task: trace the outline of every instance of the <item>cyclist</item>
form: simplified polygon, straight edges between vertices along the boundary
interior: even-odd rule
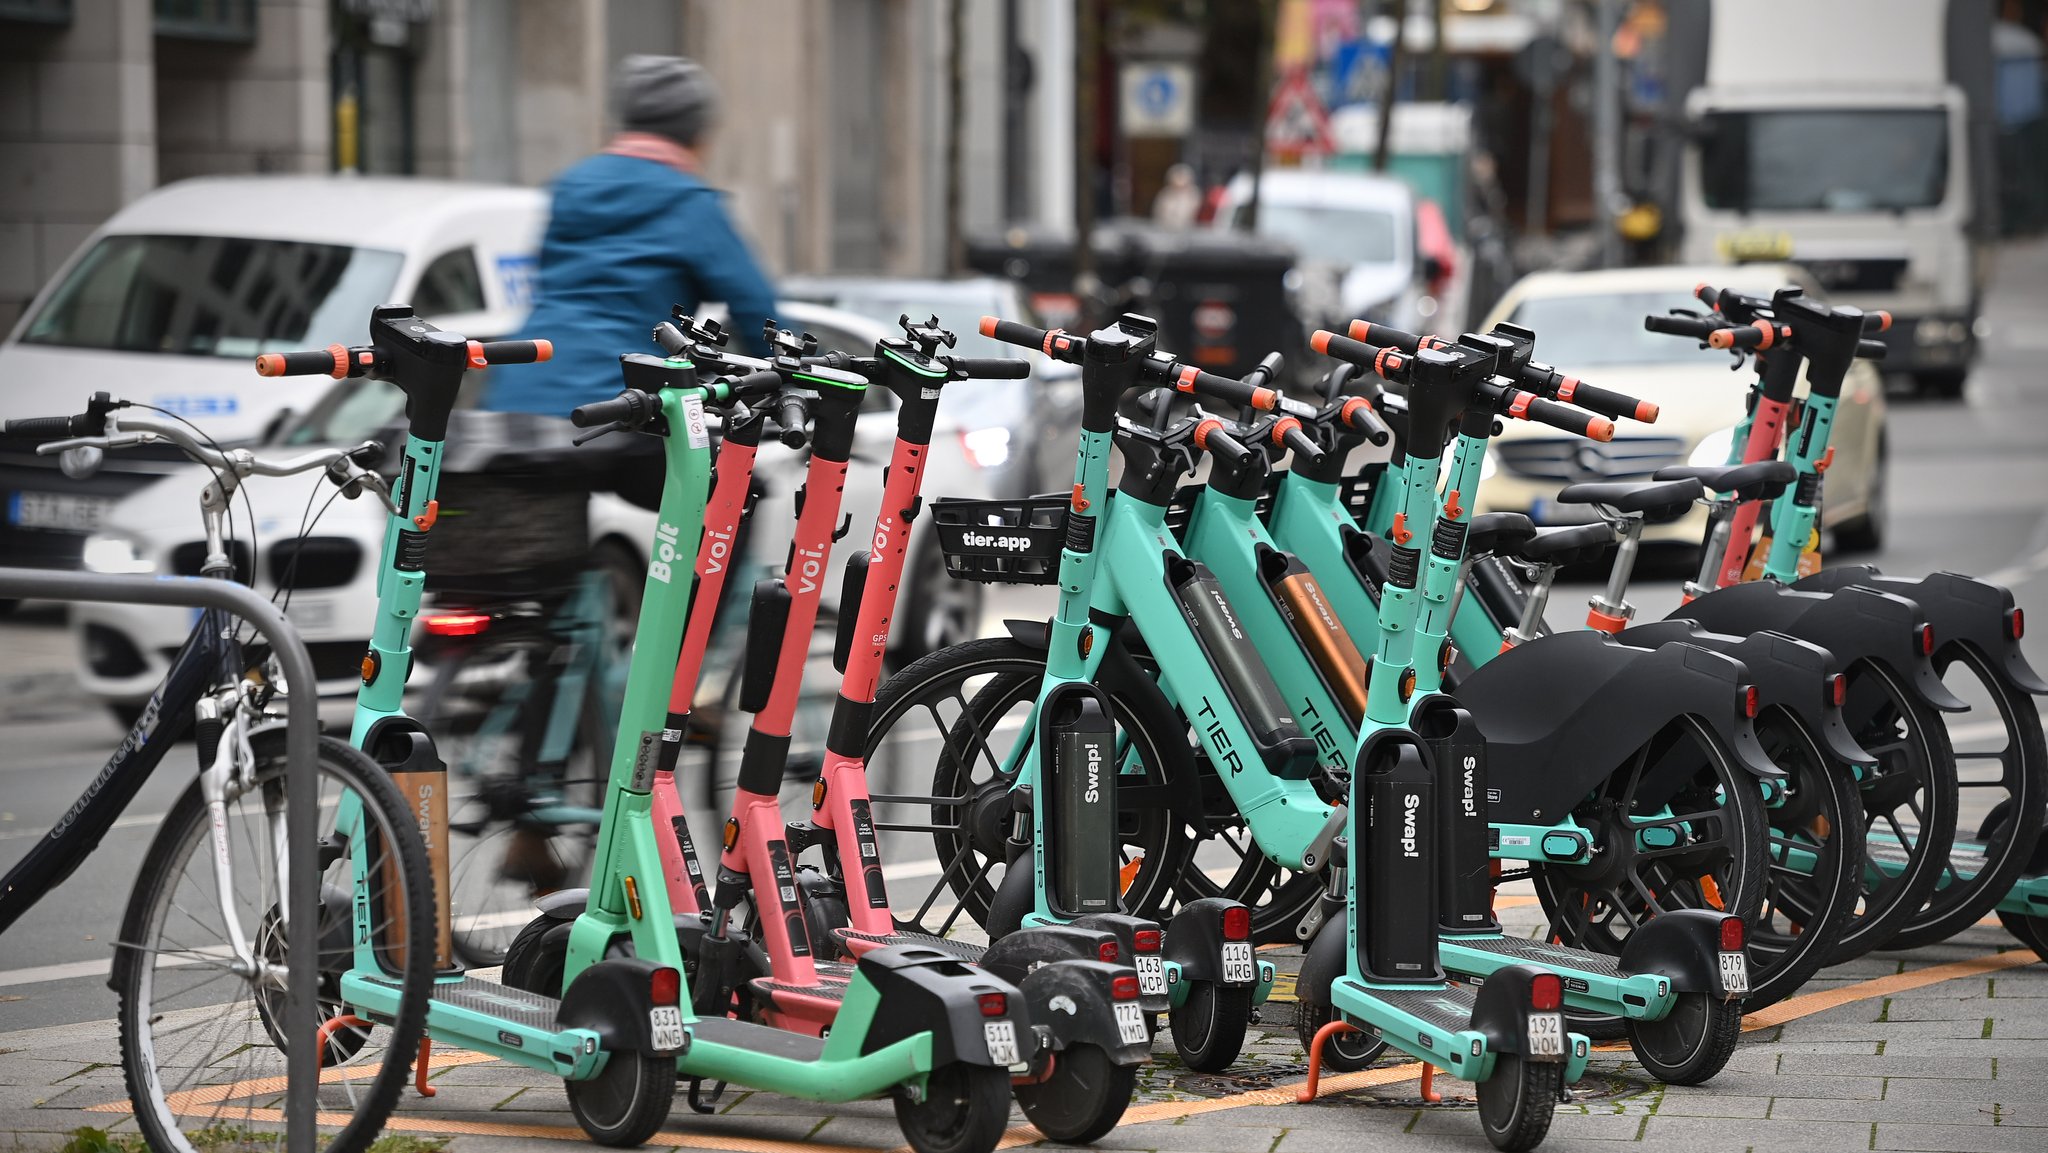
[[[704,300],[724,300],[742,352],[766,353],[759,334],[774,305],[773,289],[699,170],[718,100],[710,75],[694,61],[674,56],[629,55],[622,61],[613,88],[621,130],[602,152],[569,168],[556,180],[540,259],[538,300],[527,327],[554,340],[554,359],[519,373],[497,374],[488,387],[484,408],[562,416],[581,404],[609,399],[618,392],[618,354],[648,345],[648,325],[676,304],[693,313]]]

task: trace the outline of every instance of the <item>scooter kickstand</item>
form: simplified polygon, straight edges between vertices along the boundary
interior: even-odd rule
[[[1309,1045],[1307,1079],[1297,1093],[1296,1098],[1297,1103],[1304,1104],[1314,1101],[1317,1095],[1320,1080],[1323,1048],[1328,1039],[1341,1033],[1359,1031],[1347,1021],[1339,1019],[1329,1022],[1319,1028]]]
[[[427,1082],[431,1071],[432,1038],[427,1036],[421,1036],[418,1053],[415,1064],[415,1089],[421,1097],[431,1098],[437,1095],[438,1090]]]
[[[688,1102],[693,1111],[701,1115],[710,1115],[716,1113],[716,1105],[727,1088],[727,1082],[722,1080],[717,1082],[707,1100],[702,1094],[703,1078],[691,1078],[689,1083]]]
[[[1420,1082],[1420,1094],[1422,1101],[1433,1104],[1442,1102],[1442,1095],[1434,1087],[1433,1082],[1437,1067],[1424,1062]]]

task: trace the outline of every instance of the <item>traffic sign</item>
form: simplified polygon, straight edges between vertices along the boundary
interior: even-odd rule
[[[1270,103],[1265,125],[1265,141],[1267,150],[1283,156],[1326,155],[1334,150],[1327,111],[1311,86],[1306,68],[1293,68],[1284,75]]]
[[[1124,134],[1133,137],[1183,136],[1189,132],[1193,123],[1194,72],[1190,64],[1144,62],[1124,65],[1120,75],[1121,104],[1120,121]]]

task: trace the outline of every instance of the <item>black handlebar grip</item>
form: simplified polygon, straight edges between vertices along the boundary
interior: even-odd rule
[[[809,410],[807,398],[799,394],[785,393],[778,404],[777,419],[780,440],[786,446],[793,449],[802,449],[809,441]]]
[[[1694,297],[1703,303],[1718,310],[1720,302],[1720,290],[1714,288],[1705,282],[1700,282],[1695,285],[1693,292]]]
[[[1406,380],[1406,371],[1412,362],[1410,355],[1390,346],[1377,346],[1323,330],[1316,330],[1311,339],[1311,346],[1314,351],[1370,369],[1384,380]]]
[[[1767,321],[1752,324],[1740,325],[1717,329],[1706,338],[1710,347],[1721,349],[1747,349],[1766,350],[1773,346],[1784,334],[1777,325]]]
[[[1275,423],[1272,434],[1274,444],[1293,453],[1300,462],[1312,467],[1324,463],[1328,451],[1305,432],[1300,420],[1291,416],[1282,418]]]
[[[87,418],[80,416],[57,416],[14,419],[5,422],[4,431],[5,436],[39,441],[60,439],[85,433],[80,426]]]
[[[571,411],[570,420],[577,427],[585,428],[614,423],[623,423],[630,426],[640,424],[654,410],[649,397],[638,389],[627,389],[613,399],[579,406]]]
[[[1660,414],[1659,405],[1617,392],[1586,384],[1575,377],[1564,376],[1559,382],[1555,395],[1557,401],[1577,406],[1610,418],[1630,418],[1643,423],[1654,423]]]
[[[1856,356],[1863,359],[1878,360],[1884,359],[1888,352],[1888,345],[1882,341],[1864,338],[1859,340],[1856,351]]]
[[[729,384],[735,398],[744,398],[769,394],[781,388],[783,384],[783,375],[775,369],[762,369],[732,379]]]
[[[1196,448],[1209,453],[1230,466],[1240,466],[1253,459],[1254,451],[1226,432],[1223,421],[1210,417],[1198,424],[1193,433],[1192,439]]]
[[[1084,342],[1059,330],[1048,330],[991,316],[983,316],[978,330],[985,336],[1006,343],[1037,350],[1054,359],[1077,364],[1082,362]]]
[[[276,377],[303,375],[328,375],[340,380],[348,375],[350,353],[348,348],[340,344],[333,344],[322,350],[259,354],[254,365],[259,376]]]
[[[1874,310],[1864,314],[1862,331],[1867,334],[1874,333],[1883,333],[1889,331],[1892,325],[1893,319],[1890,313],[1884,310]]]
[[[652,338],[664,351],[670,357],[682,356],[688,353],[691,347],[690,339],[672,322],[665,321],[656,325],[652,331]]]
[[[1347,334],[1351,339],[1374,346],[1393,348],[1411,355],[1421,348],[1438,348],[1447,347],[1449,343],[1434,336],[1414,334],[1388,326],[1354,318],[1347,329]]]
[[[1236,407],[1249,407],[1259,411],[1272,411],[1279,406],[1281,396],[1276,390],[1252,384],[1245,381],[1204,371],[1189,364],[1182,367],[1172,380],[1174,390],[1187,394],[1204,396]]]
[[[1647,331],[1707,341],[1713,333],[1728,327],[1727,323],[1716,320],[1677,316],[1659,315],[1645,316],[1644,326]]]
[[[1338,412],[1339,419],[1350,428],[1363,432],[1369,442],[1377,446],[1384,446],[1391,438],[1391,429],[1374,409],[1370,401],[1362,397],[1351,397],[1346,400]]]
[[[468,359],[470,368],[479,369],[495,364],[523,364],[544,362],[553,358],[552,342],[542,339],[535,340],[473,341],[468,342]]]
[[[972,379],[1023,379],[1028,377],[1030,372],[1029,361],[1013,358],[987,358],[953,357],[947,360],[954,373]]]
[[[1598,441],[1611,441],[1614,431],[1613,420],[1573,406],[1548,401],[1529,393],[1517,391],[1512,396],[1506,414],[1517,419],[1531,420]]]

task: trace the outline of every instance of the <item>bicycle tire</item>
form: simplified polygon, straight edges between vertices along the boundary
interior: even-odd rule
[[[1950,862],[1924,906],[1908,918],[1887,946],[1896,949],[1914,948],[1946,939],[1976,923],[1996,906],[2027,867],[2048,815],[2048,747],[2035,703],[1997,674],[1984,654],[1971,645],[1950,641],[1933,655],[1934,668],[1945,678],[1959,666],[1967,668],[1997,711],[2007,744],[1996,753],[1954,750],[1956,729],[1944,723],[1959,790],[2004,787],[2008,796],[1989,805],[2008,814],[1997,835],[1950,846]],[[2002,773],[1997,781],[1963,780],[1966,763],[1996,758]],[[1966,860],[1975,871],[1968,881],[1956,882],[1955,864]],[[1965,721],[1976,712],[1952,715]]]
[[[904,720],[923,714],[945,735],[944,748],[933,766],[931,797],[962,797],[966,804],[919,804],[928,812],[934,849],[945,870],[921,910],[904,923],[941,937],[954,921],[950,918],[936,928],[926,923],[941,886],[953,889],[959,911],[985,926],[1008,825],[1008,785],[993,778],[975,785],[972,764],[961,781],[958,751],[979,740],[989,718],[1034,699],[1045,669],[1045,654],[1010,638],[985,638],[943,649],[912,663],[879,687],[864,748],[871,765],[881,763],[885,743]],[[1189,845],[1187,826],[1170,818],[1162,806],[1146,806],[1126,788],[1119,788],[1119,826],[1134,828],[1138,865],[1124,893],[1127,913],[1156,918],[1182,870]],[[1160,717],[1140,699],[1107,684],[1118,731],[1131,737],[1148,785],[1162,785],[1158,742],[1162,733],[1179,734],[1183,728],[1177,716]],[[967,698],[962,687],[983,676],[990,679]],[[950,700],[960,707],[952,716],[942,715],[939,705]],[[876,806],[905,804],[878,793]],[[999,750],[987,753],[1000,764]],[[972,787],[972,794],[948,791]]]
[[[174,804],[151,844],[123,919],[111,980],[118,997],[119,1042],[123,1071],[137,1123],[151,1149],[166,1153],[202,1153],[179,1126],[180,1117],[195,1120],[201,1129],[221,1124],[282,1124],[282,1111],[266,1107],[275,1088],[248,1097],[186,1092],[176,1086],[192,1076],[204,1087],[276,1076],[284,1064],[274,1038],[281,994],[221,966],[218,971],[244,986],[252,1005],[241,1010],[239,998],[223,1008],[210,992],[191,1008],[172,1008],[161,1001],[158,969],[174,974],[197,967],[207,955],[182,944],[169,965],[149,964],[146,957],[164,956],[172,914],[197,924],[194,906],[212,911],[211,815],[195,779]],[[424,843],[394,784],[369,757],[337,739],[321,738],[318,756],[323,814],[346,791],[360,798],[371,842],[383,851],[368,867],[389,877],[383,906],[400,905],[412,930],[406,949],[397,1019],[375,1022],[387,1031],[377,1070],[371,1077],[337,1079],[320,1087],[322,1115],[345,1110],[350,1120],[320,1143],[321,1153],[360,1153],[374,1140],[397,1102],[423,1035],[434,965],[431,934],[437,910]],[[323,877],[321,1002],[329,1010],[339,1007],[338,974],[351,963],[350,852],[335,854]],[[265,793],[284,804],[285,731],[274,729],[251,736],[256,765],[255,785],[234,800]],[[274,905],[254,910],[259,927],[247,936],[265,959],[280,961],[285,942],[274,930]],[[189,1041],[173,1056],[164,1043],[187,1032],[203,1032],[218,1044],[185,1072],[165,1059],[189,1055]],[[206,901],[180,902],[177,884],[195,855],[202,858]],[[221,1049],[247,1062],[269,1053],[261,1069],[226,1070]],[[230,815],[230,839],[249,826]],[[259,907],[283,888],[275,882],[258,901]],[[250,857],[265,860],[260,842]]]
[[[1747,926],[1752,986],[1743,1010],[1753,1012],[1793,994],[1829,960],[1861,896],[1865,857],[1860,802],[1848,769],[1827,759],[1810,728],[1794,713],[1774,705],[1755,720],[1760,746],[1787,775],[1785,795],[1766,809],[1769,880],[1764,908]],[[1816,864],[1808,870],[1787,863],[1794,852],[1811,855]]]

